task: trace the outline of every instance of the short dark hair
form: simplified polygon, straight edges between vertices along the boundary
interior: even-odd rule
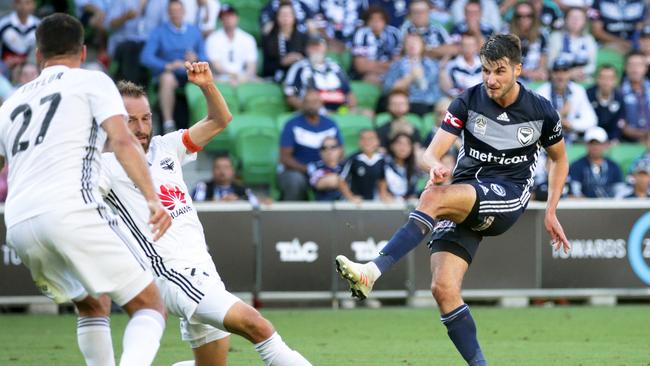
[[[397,88],[390,91],[387,97],[388,102],[393,96],[399,95],[403,96],[407,99],[409,99],[409,94],[407,90],[405,89],[401,89]]]
[[[376,5],[370,5],[364,14],[362,19],[367,25],[367,23],[374,14],[378,14],[383,18],[385,23],[389,23],[389,16],[387,12],[383,7]]]
[[[69,15],[62,13],[55,13],[42,19],[36,30],[36,41],[37,47],[44,59],[50,59],[55,57],[76,55],[80,53],[83,47],[84,39],[84,32],[83,27],[79,20]]]
[[[482,60],[486,60],[488,62],[496,62],[504,57],[508,59],[511,65],[521,64],[522,62],[521,42],[518,36],[511,34],[496,34],[489,37],[489,38],[483,45],[480,50],[480,56]]]
[[[146,92],[143,87],[130,81],[122,80],[117,83],[117,87],[119,92],[121,96],[126,97],[138,98],[147,96]]]
[[[625,61],[626,65],[628,61],[631,57],[639,56],[640,57],[646,58],[645,57],[644,53],[639,50],[633,50],[626,54]]]
[[[618,71],[616,67],[613,64],[609,63],[604,63],[598,68],[597,75],[603,70],[612,70],[616,73],[618,73]]]

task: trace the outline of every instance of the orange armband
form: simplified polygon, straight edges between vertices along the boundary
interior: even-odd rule
[[[189,130],[185,130],[182,135],[182,141],[184,145],[189,152],[194,153],[199,152],[203,150],[203,147],[200,146],[194,143],[191,139],[189,134]]]

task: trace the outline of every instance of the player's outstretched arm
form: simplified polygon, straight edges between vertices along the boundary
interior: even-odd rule
[[[570,248],[570,244],[567,239],[562,227],[557,218],[556,213],[556,209],[564,187],[568,173],[569,167],[564,140],[562,140],[557,143],[546,148],[547,153],[550,160],[549,175],[548,180],[549,184],[547,204],[545,218],[545,226],[551,237],[553,246],[556,250],[563,249],[566,253]]]
[[[209,63],[205,62],[185,62],[185,66],[189,81],[197,85],[201,90],[207,102],[208,113],[206,117],[191,127],[189,129],[189,137],[193,143],[202,147],[206,145],[209,141],[226,128],[232,119],[232,116],[224,99],[215,84]]]
[[[129,177],[141,191],[147,202],[150,212],[150,222],[155,241],[164,234],[171,224],[171,218],[160,202],[159,198],[154,189],[148,167],[145,158],[144,152],[139,142],[129,130],[125,122],[124,117],[120,115],[116,115],[109,118],[102,123],[102,127],[105,129],[113,151]]]

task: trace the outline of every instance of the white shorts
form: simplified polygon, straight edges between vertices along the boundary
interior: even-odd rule
[[[130,236],[125,235],[123,229],[113,215],[104,210],[91,208],[71,211],[59,211],[42,214],[23,221],[8,228],[7,233],[7,244],[14,248],[24,264],[29,268],[35,284],[44,294],[58,303],[83,300],[89,294],[93,296],[107,294],[120,306],[126,304],[152,282],[153,278]]]
[[[241,300],[226,290],[213,262],[199,264],[180,264],[166,265],[166,272],[155,279],[168,312],[181,318],[180,322],[181,338],[190,344],[192,348],[197,348],[210,342],[229,336],[223,325],[223,319],[230,308],[237,302]],[[196,318],[200,312],[201,321]]]

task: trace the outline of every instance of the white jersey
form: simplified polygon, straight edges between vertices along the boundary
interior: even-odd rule
[[[0,108],[0,154],[5,157],[10,168],[8,179],[9,190],[5,212],[5,222],[8,227],[35,216],[56,210],[95,207],[102,202],[97,187],[100,165],[100,152],[107,136],[100,125],[111,116],[127,115],[120,95],[112,80],[106,75],[100,72],[62,66],[52,66],[44,69],[38,78],[18,89]]]
[[[116,211],[129,228],[138,241],[144,252],[150,259],[154,273],[160,276],[170,267],[178,267],[178,264],[191,264],[211,262],[211,257],[208,252],[202,226],[192,202],[191,195],[184,181],[181,166],[196,159],[196,153],[188,153],[182,141],[182,131],[177,131],[161,136],[156,136],[152,138],[147,156],[153,183],[162,203],[168,210],[173,220],[170,228],[158,241],[153,242],[148,224],[149,212],[145,199],[121,166],[113,153],[106,153],[102,155],[103,162],[100,183],[100,189],[106,200]]]

